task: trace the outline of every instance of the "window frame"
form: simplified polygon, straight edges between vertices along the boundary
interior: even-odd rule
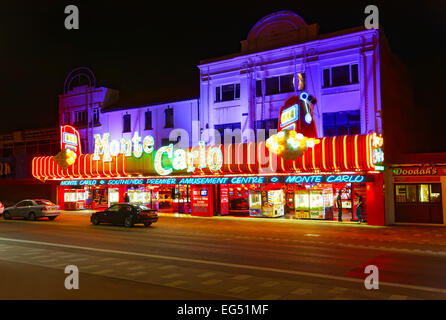
[[[122,120],[123,121],[122,124],[123,125],[122,130],[123,133],[127,133],[131,132],[131,114],[124,114]],[[128,130],[126,130],[126,119],[128,119]]]
[[[331,88],[344,86],[357,84],[360,82],[359,67],[359,62],[352,62],[350,63],[342,64],[325,67],[322,68],[322,73],[321,77],[322,81],[322,88]],[[346,67],[344,66],[348,66],[349,74],[349,83],[345,84],[339,84],[333,85],[333,76],[332,71],[334,68],[341,67]],[[356,65],[357,71],[357,79],[354,83],[353,78],[353,66]],[[326,85],[326,81],[325,73],[327,69],[329,77],[328,81],[328,85]]]

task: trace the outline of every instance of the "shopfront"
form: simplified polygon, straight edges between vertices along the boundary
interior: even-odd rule
[[[335,201],[337,194],[341,193],[343,221],[356,220],[356,201],[362,196],[364,218],[369,224],[384,225],[384,202],[382,173],[375,170],[376,149],[382,145],[382,138],[374,134],[332,137],[317,139],[301,137],[294,131],[282,131],[277,138],[266,142],[207,146],[202,142],[196,147],[185,149],[176,149],[171,145],[154,150],[152,137],[139,137],[136,132],[132,140],[109,141],[106,134],[96,136],[95,154],[83,154],[79,148],[76,154],[66,148],[55,156],[33,158],[32,171],[35,178],[44,181],[58,181],[58,204],[63,208],[69,210],[104,208],[118,202],[123,202],[127,193],[130,202],[145,205],[163,212],[180,212],[200,216],[230,215],[269,218],[285,217],[299,219],[326,220],[336,220],[338,209]],[[283,141],[290,144],[292,156],[278,152]]]
[[[438,165],[396,165],[391,168],[392,172],[395,223],[410,223],[445,224],[446,220],[445,204],[446,180],[446,166]]]

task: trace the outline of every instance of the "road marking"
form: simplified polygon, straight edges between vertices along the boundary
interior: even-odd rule
[[[15,239],[0,237],[0,241],[5,241],[23,243],[44,245],[49,246],[83,250],[87,251],[134,256],[144,257],[174,261],[195,263],[208,265],[228,267],[242,269],[277,273],[301,276],[311,277],[334,280],[351,282],[363,284],[364,280],[362,279],[316,273],[267,267],[256,266],[222,262],[170,256],[166,256],[154,254],[141,253],[97,248],[85,247],[74,245],[61,244],[37,241],[19,239]],[[446,294],[446,289],[436,288],[421,286],[380,281],[380,285],[385,286],[424,291]]]

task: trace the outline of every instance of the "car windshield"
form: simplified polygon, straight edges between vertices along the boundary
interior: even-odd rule
[[[139,205],[137,206],[136,206],[138,210],[142,210],[141,211],[145,210],[149,210],[149,208],[143,205]]]
[[[37,204],[38,205],[50,206],[54,206],[55,204],[50,201],[46,200],[34,200]]]

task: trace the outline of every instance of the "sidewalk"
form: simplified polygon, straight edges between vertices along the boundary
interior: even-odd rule
[[[327,224],[347,226],[358,226],[365,227],[378,228],[381,226],[370,226],[365,223],[360,224],[354,221],[344,221],[340,223],[336,221],[324,220],[308,220],[296,219],[289,217],[265,218],[267,217],[251,217],[229,216],[231,215],[223,216],[204,217],[198,216],[193,216],[189,214],[179,213],[162,213],[158,212],[158,216],[163,217],[170,217],[181,218],[214,220],[245,221],[255,222],[278,223],[292,223],[315,224]],[[88,216],[97,211],[93,210],[77,210],[63,211],[62,209],[61,214],[65,215]]]

